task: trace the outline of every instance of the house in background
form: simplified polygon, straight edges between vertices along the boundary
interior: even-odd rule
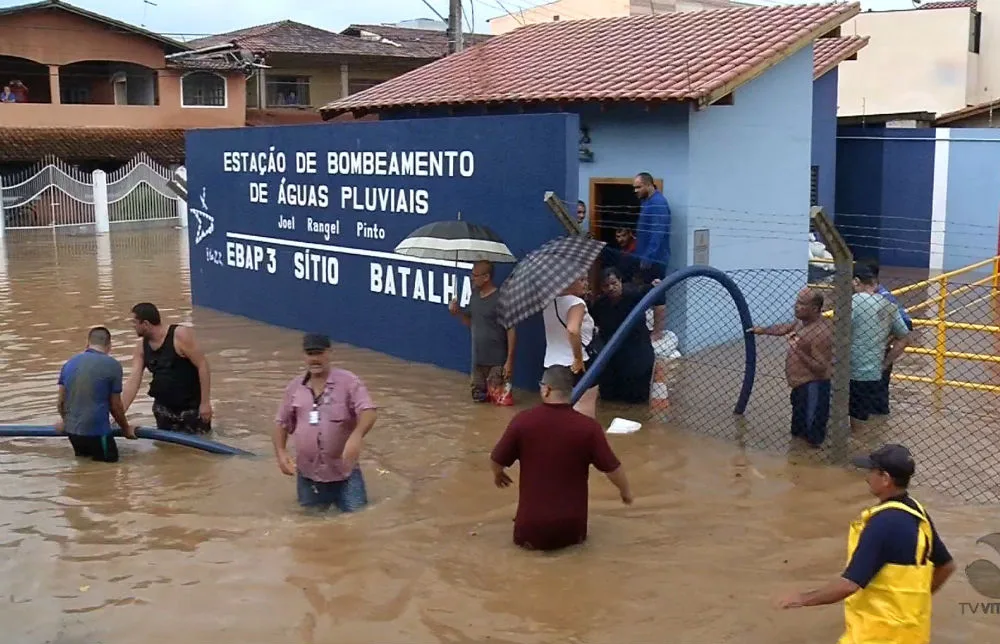
[[[252,55],[260,66],[246,84],[246,123],[251,125],[313,122],[321,120],[316,108],[332,101],[359,92],[443,57],[448,53],[447,34],[436,29],[417,29],[394,26],[352,25],[339,34],[301,23],[285,20],[190,41],[186,44],[194,51],[206,56],[242,52]],[[473,45],[481,37],[470,36]]]
[[[668,13],[746,6],[753,6],[747,3],[732,2],[728,0],[554,0],[554,1],[523,8],[512,5],[508,6],[509,13],[488,20],[492,34],[497,35],[509,32],[519,27],[538,23],[597,18],[609,18],[656,14],[660,15]],[[498,7],[505,8],[501,3]]]
[[[166,165],[183,162],[185,128],[238,126],[244,124],[245,77],[239,60],[220,58],[209,61],[194,57],[174,63],[169,56],[189,49],[182,43],[57,0],[46,0],[0,9],[0,81],[5,85],[15,80],[17,103],[0,103],[0,164],[31,164],[51,154],[72,163],[124,163],[142,151]]]
[[[579,115],[581,134],[578,194],[589,206],[592,233],[612,242],[615,228],[636,225],[637,215],[631,185],[636,172],[648,171],[659,181],[672,207],[671,264],[674,269],[702,261],[722,270],[785,269],[806,273],[812,167],[815,163],[816,95],[829,122],[821,131],[830,152],[835,144],[835,91],[817,92],[815,77],[825,78],[843,58],[852,57],[866,42],[862,39],[839,39],[839,26],[861,11],[858,3],[740,8],[596,20],[557,21],[530,25],[323,107],[322,116],[377,114],[380,119],[454,117],[497,114],[571,112]],[[670,309],[670,326],[686,342],[719,340],[695,324],[708,318],[717,301],[695,296]],[[784,285],[743,283],[756,320],[786,314],[772,308],[775,301],[790,301],[799,285],[790,279]],[[814,46],[822,54],[817,67],[813,43],[824,38],[838,41]],[[708,244],[696,255],[695,237]],[[655,63],[658,74],[643,73]]]
[[[1000,99],[1000,0],[952,0],[943,2],[929,2],[911,10],[869,11],[860,14],[842,28],[844,34],[870,37],[871,43],[861,61],[844,70],[840,77],[839,116],[855,116],[923,112],[931,112],[939,116]]]

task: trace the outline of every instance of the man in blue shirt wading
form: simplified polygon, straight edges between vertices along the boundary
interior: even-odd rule
[[[905,325],[912,332],[914,323],[904,307],[892,293],[881,284],[879,276],[879,263],[874,260],[868,260],[867,264],[877,283],[876,294],[880,295],[896,306]],[[874,407],[874,413],[882,415],[890,414],[889,391],[893,366],[891,362],[882,374],[879,396]]]
[[[641,203],[639,216],[636,228],[636,242],[635,253],[640,259],[640,271],[641,279],[644,284],[651,284],[655,280],[662,280],[666,275],[670,254],[671,211],[665,196],[656,188],[652,175],[643,171],[635,177],[633,184],[634,191]],[[654,307],[654,329],[663,330],[666,296]],[[653,341],[659,340],[662,331],[654,333]]]
[[[121,397],[123,376],[123,371],[119,362],[108,354],[111,347],[111,335],[106,327],[95,327],[89,331],[86,351],[72,357],[62,368],[59,376],[58,409],[60,419],[56,426],[57,430],[67,434],[77,456],[89,457],[96,461],[117,462],[119,457],[109,418],[109,413],[121,428],[125,438],[135,439],[134,429],[128,423]]]

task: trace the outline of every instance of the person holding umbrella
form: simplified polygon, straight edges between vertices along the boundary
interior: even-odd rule
[[[472,282],[475,289],[468,306],[464,309],[460,307],[457,299],[452,299],[449,305],[449,311],[471,329],[472,345],[472,376],[471,381],[472,397],[475,402],[492,402],[499,405],[513,405],[510,382],[512,376],[517,333],[514,328],[505,328],[499,323],[497,286],[493,283],[494,267],[490,261],[478,261],[472,267]]]
[[[543,313],[546,341],[544,367],[561,366],[570,368],[574,375],[574,385],[578,384],[585,372],[586,364],[595,358],[601,347],[594,322],[582,297],[586,292],[586,280],[595,261],[605,246],[605,242],[575,235],[555,239],[530,253],[517,264],[511,274],[500,287],[500,323],[509,328],[538,313]],[[596,417],[597,388],[593,387],[581,395],[575,406],[578,411],[592,418]]]

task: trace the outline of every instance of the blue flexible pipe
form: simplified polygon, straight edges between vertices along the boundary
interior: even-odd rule
[[[625,339],[635,324],[646,322],[646,310],[658,300],[662,300],[666,291],[685,280],[696,277],[706,277],[717,282],[728,291],[736,306],[744,333],[745,355],[745,371],[741,390],[735,406],[734,413],[740,416],[744,413],[751,395],[756,371],[756,351],[755,336],[749,331],[753,326],[751,314],[746,300],[738,286],[730,277],[720,270],[707,266],[692,266],[680,270],[668,276],[650,291],[630,313],[586,372],[574,389],[572,399],[574,405],[586,391],[595,385],[611,356]]]
[[[185,446],[216,454],[248,456],[254,456],[253,453],[197,436],[152,428],[146,428],[138,427],[135,432],[138,438],[153,440]],[[64,437],[67,435],[57,432],[53,426],[27,425],[0,425],[0,437]],[[115,428],[115,436],[122,436],[121,429]]]

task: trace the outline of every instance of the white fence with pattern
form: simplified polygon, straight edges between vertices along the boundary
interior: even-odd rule
[[[52,157],[21,173],[0,177],[0,238],[6,229],[31,229],[82,226],[93,226],[97,233],[105,233],[115,224],[176,220],[180,226],[187,226],[187,205],[166,186],[171,175],[169,170],[144,154],[140,154],[119,169],[109,174],[99,170],[89,173]]]

